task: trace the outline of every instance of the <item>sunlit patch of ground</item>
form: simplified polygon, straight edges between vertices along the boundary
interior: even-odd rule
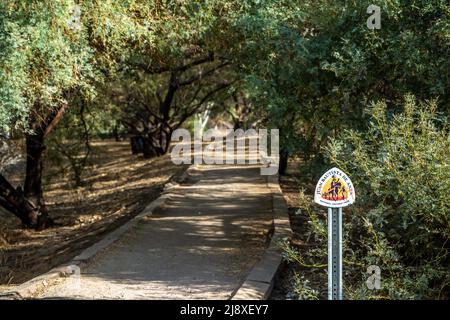
[[[84,186],[75,189],[69,177],[58,173],[58,168],[47,159],[45,171],[45,191],[46,201],[51,216],[60,226],[39,232],[22,229],[18,220],[10,214],[0,211],[0,284],[15,284],[23,282],[60,264],[69,260],[110,231],[134,216],[159,195],[166,181],[182,167],[173,164],[168,156],[148,160],[141,157],[131,155],[129,143],[106,140],[92,142],[93,154],[92,165],[84,175]],[[21,181],[20,172],[12,180],[17,182]]]

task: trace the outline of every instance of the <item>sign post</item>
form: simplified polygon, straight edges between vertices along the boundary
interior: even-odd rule
[[[355,199],[355,193],[352,182],[348,176],[338,168],[332,168],[325,173],[319,180],[316,186],[314,200],[317,204],[328,207],[328,300],[343,300],[342,279],[342,223],[342,208],[347,206],[353,203]]]

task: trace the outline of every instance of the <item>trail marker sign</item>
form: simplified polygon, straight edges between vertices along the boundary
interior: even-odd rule
[[[322,175],[316,186],[314,200],[318,204],[331,208],[338,208],[345,207],[351,204],[355,201],[355,193],[352,182],[348,176],[338,168],[332,168]]]
[[[343,300],[342,281],[342,208],[352,204],[355,200],[355,191],[352,183],[349,177],[338,168],[332,168],[322,175],[316,186],[314,200],[317,204],[328,207],[328,300]]]

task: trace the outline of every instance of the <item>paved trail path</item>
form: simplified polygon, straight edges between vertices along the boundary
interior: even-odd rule
[[[243,166],[210,166],[202,165],[190,171],[188,179],[181,185],[168,191],[169,198],[164,205],[154,211],[152,215],[145,217],[134,227],[125,233],[120,240],[99,254],[89,266],[84,269],[79,281],[74,276],[47,287],[37,298],[105,299],[227,299],[231,297],[263,253],[266,245],[267,232],[272,221],[272,196],[266,182],[266,177],[260,175],[259,167]]]

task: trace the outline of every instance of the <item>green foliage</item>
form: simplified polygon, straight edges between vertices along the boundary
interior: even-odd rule
[[[331,162],[346,171],[352,179],[357,192],[357,199],[354,205],[345,209],[344,236],[345,296],[351,299],[398,299],[447,298],[450,276],[448,272],[450,217],[448,192],[450,185],[448,156],[450,149],[449,128],[445,117],[438,113],[434,102],[417,103],[413,97],[407,95],[402,112],[389,112],[385,103],[378,103],[366,110],[370,122],[368,130],[361,131],[349,130],[344,132],[336,139],[331,141],[325,149]],[[288,258],[307,267],[315,266],[319,263],[326,263],[326,244],[325,215],[318,215],[304,195],[300,204],[301,209],[309,215],[308,239],[313,248],[300,252],[290,248],[285,249]],[[382,290],[368,290],[365,282],[368,276],[365,272],[369,265],[378,265],[381,269]]]
[[[279,129],[282,154],[301,154],[307,162],[304,168],[311,178],[328,165],[326,156],[348,172],[357,186],[358,202],[346,219],[346,252],[349,277],[356,280],[346,289],[348,298],[381,298],[438,297],[449,281],[446,269],[449,227],[448,113],[450,97],[450,5],[447,0],[307,1],[281,0],[252,0],[158,1],[136,0],[77,1],[5,0],[0,3],[0,133],[36,128],[31,122],[40,122],[66,102],[70,107],[49,143],[49,152],[54,160],[64,154],[62,163],[70,162],[77,185],[80,181],[85,163],[87,131],[92,135],[106,135],[125,116],[141,115],[149,111],[155,127],[161,127],[159,100],[166,95],[171,73],[179,82],[207,72],[202,66],[185,71],[172,71],[200,57],[215,56],[211,64],[226,63],[227,67],[212,77],[202,78],[197,84],[178,91],[168,118],[179,123],[198,100],[194,92],[203,94],[223,80],[240,80],[210,99],[219,110],[233,108],[232,93],[238,91],[248,98],[259,125]],[[310,206],[310,200],[305,193],[302,197],[302,212],[308,214],[310,221],[308,240],[323,244],[325,240],[323,216]],[[304,266],[322,266],[327,252],[316,248],[302,253],[286,248],[290,257]],[[384,288],[380,294],[368,291],[364,285],[365,269],[370,263],[382,267]],[[367,6],[373,3],[381,7],[381,30],[367,30]],[[310,284],[300,277],[296,280],[299,294],[307,299],[315,296]],[[71,22],[77,5],[82,13],[75,25]],[[89,105],[88,112],[80,117],[81,100]],[[409,96],[402,107],[403,97],[409,93],[425,103],[417,103]],[[366,105],[383,100],[367,111]]]
[[[225,13],[220,23],[222,33],[226,32],[227,37],[220,37],[220,47],[228,58],[234,61],[242,75],[249,83],[249,93],[267,113],[268,125],[280,128],[282,133],[282,149],[295,153],[301,151],[307,159],[320,151],[320,147],[344,128],[365,127],[364,107],[371,102],[386,98],[388,105],[398,105],[404,95],[410,92],[422,100],[439,97],[438,109],[444,110],[448,108],[450,69],[448,54],[450,50],[450,19],[450,7],[447,1],[402,1],[376,1],[382,12],[382,30],[369,30],[366,26],[367,15],[366,10],[371,1],[330,1],[326,0],[297,2],[286,0],[280,1],[267,0],[263,1],[241,1]]]
[[[92,51],[88,45],[85,29],[73,30],[68,23],[75,2],[70,0],[60,1],[56,4],[46,1],[17,1],[7,0],[0,3],[0,129],[6,131],[12,126],[20,128],[27,128],[27,123],[31,110],[42,113],[61,104],[64,99],[65,93],[76,88],[89,92],[92,88],[91,80],[94,76],[92,65],[93,60]]]
[[[295,284],[294,285],[295,289],[295,293],[301,301],[302,300],[318,300],[318,291],[314,289],[312,289],[309,280],[305,279],[305,277],[300,275],[297,272],[294,277]]]
[[[164,45],[162,40],[157,44],[158,34],[164,34],[163,26],[168,29],[172,20],[172,36],[177,34],[173,26],[174,18],[161,19],[157,12],[158,2],[138,1],[84,1],[64,0],[56,2],[35,0],[29,1],[8,0],[0,2],[0,131],[9,131],[12,127],[28,130],[31,112],[39,119],[66,102],[70,102],[71,97],[80,95],[90,99],[95,97],[99,81],[121,75],[119,71],[126,71],[128,62],[133,61],[145,51],[145,61],[151,65],[161,57],[174,58],[167,52],[177,49],[181,44],[181,40],[168,42]],[[74,11],[78,7],[80,11],[80,17],[74,16]],[[161,51],[154,51],[157,46]],[[166,48],[170,42],[171,49]],[[171,17],[168,11],[166,16]]]
[[[450,233],[450,206],[449,202],[450,174],[448,156],[450,152],[449,128],[445,118],[436,113],[436,103],[417,104],[409,95],[404,104],[404,109],[402,113],[386,115],[387,109],[384,103],[375,104],[368,112],[371,118],[368,130],[363,133],[349,131],[339,140],[330,144],[328,151],[331,161],[347,171],[358,187],[359,193],[365,206],[371,209],[367,215],[377,230],[384,230],[389,240],[396,243],[396,248],[401,252],[403,257],[415,263],[427,259],[442,259],[444,242]]]
[[[355,178],[361,205],[353,208],[345,227],[347,231],[347,265],[351,285],[347,290],[347,297],[395,298],[442,297],[441,289],[448,288],[448,272],[445,268],[447,259],[449,173],[447,158],[449,153],[446,115],[437,116],[436,110],[448,112],[450,68],[449,62],[450,6],[447,1],[377,1],[382,13],[382,30],[369,30],[366,25],[368,1],[267,1],[241,1],[240,9],[232,11],[221,21],[223,30],[229,30],[229,41],[224,40],[222,48],[236,64],[247,83],[250,95],[266,116],[267,124],[281,129],[281,149],[293,153],[301,152],[308,161],[309,169],[321,168],[326,161],[321,147],[332,141],[331,146],[345,150],[333,158]],[[408,100],[403,114],[391,115],[394,120],[386,120],[386,141],[377,132],[382,129],[373,127],[373,122],[380,118],[364,110],[371,102],[384,101],[390,113],[400,109],[404,96],[410,92],[422,101],[437,99],[427,109]],[[382,268],[385,289],[381,292],[367,291],[364,281],[366,267],[371,264],[377,264]],[[294,259],[302,265],[315,266],[326,263],[326,251],[315,248]],[[321,231],[323,226],[323,216],[311,214],[310,238],[325,244]],[[350,128],[350,137],[335,140]],[[355,143],[353,151],[346,150],[351,140]],[[362,283],[357,290],[354,283]]]

